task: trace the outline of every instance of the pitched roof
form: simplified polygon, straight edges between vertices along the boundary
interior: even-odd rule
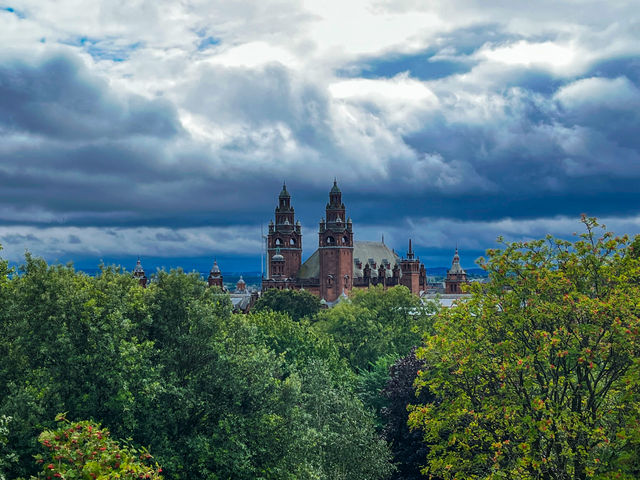
[[[375,263],[375,268],[370,264],[372,278],[378,276],[378,269],[382,263],[388,264],[386,274],[388,277],[392,276],[392,269],[400,260],[398,256],[386,245],[380,242],[373,242],[365,241],[359,242],[354,242],[353,256],[354,262],[353,271],[356,278],[363,276],[363,269],[367,263]],[[303,279],[312,278],[318,278],[320,273],[319,262],[319,252],[317,249],[302,265],[298,273],[298,277]],[[361,262],[358,269],[358,259]]]

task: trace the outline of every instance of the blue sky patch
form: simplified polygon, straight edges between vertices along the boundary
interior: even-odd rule
[[[211,47],[212,46],[220,44],[220,39],[216,38],[212,36],[208,36],[206,37],[201,39],[201,40],[198,45],[198,50],[200,51],[205,50]]]
[[[19,18],[22,19],[26,18],[25,17],[24,13],[17,10],[12,7],[0,7],[0,10],[6,11],[15,15]]]
[[[405,55],[374,59],[369,60],[359,64],[354,64],[338,72],[339,75],[349,77],[360,77],[372,79],[379,78],[390,78],[404,72],[409,72],[412,77],[422,80],[432,80],[447,77],[451,75],[468,72],[475,64],[475,62],[438,59],[433,51],[424,51],[416,54]]]
[[[108,60],[116,62],[124,61],[128,59],[131,53],[142,46],[142,42],[137,42],[126,45],[119,45],[114,43],[114,39],[108,38],[100,39],[83,36],[60,42],[68,45],[81,47],[96,60]]]

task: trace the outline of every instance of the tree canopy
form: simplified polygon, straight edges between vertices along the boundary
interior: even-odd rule
[[[332,337],[342,357],[346,358],[354,370],[366,370],[384,355],[394,355],[398,357],[408,354],[411,348],[420,344],[422,334],[430,329],[431,316],[436,309],[436,303],[423,303],[404,286],[397,286],[384,291],[381,285],[364,290],[353,291],[349,299],[340,303],[333,308],[319,313],[314,327]]]
[[[280,290],[275,288],[265,291],[256,302],[252,310],[258,312],[269,310],[276,312],[287,313],[293,321],[298,321],[304,318],[311,318],[319,312],[321,307],[320,301],[318,297],[304,290]]]
[[[615,237],[598,225],[595,219],[582,218],[587,231],[572,242],[549,237],[539,241],[503,243],[503,248],[490,250],[480,264],[489,274],[489,283],[472,285],[472,298],[438,314],[431,334],[417,354],[428,366],[419,377],[419,386],[434,393],[434,400],[412,408],[411,425],[422,430],[429,450],[423,473],[441,478],[493,479],[497,478],[540,479],[637,478],[640,474],[637,451],[640,440],[639,406],[640,326],[639,260],[630,251],[627,237]]]
[[[50,265],[28,254],[23,265],[13,274],[5,261],[0,261],[0,414],[12,417],[8,430],[0,424],[0,429],[0,461],[0,470],[5,469],[7,478],[28,477],[42,467],[32,460],[43,451],[37,439],[41,431],[58,432],[53,418],[62,411],[70,421],[101,425],[115,436],[148,447],[167,479],[352,479],[383,480],[392,469],[388,445],[376,434],[373,416],[354,391],[356,380],[328,336],[275,311],[263,311],[248,315],[233,315],[229,298],[207,287],[199,276],[176,270],[161,273],[144,289],[126,272],[106,266],[95,278],[75,271],[72,266]]]

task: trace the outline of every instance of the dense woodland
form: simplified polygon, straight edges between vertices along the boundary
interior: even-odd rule
[[[233,315],[229,298],[192,273],[159,271],[146,290],[119,268],[104,267],[98,276],[87,276],[70,266],[52,265],[28,254],[17,270],[0,261],[0,479],[36,478],[273,479],[535,479],[640,478],[640,446],[640,241],[615,237],[591,219],[583,218],[585,232],[571,242],[552,238],[520,243],[502,243],[477,262],[489,274],[489,283],[470,285],[471,298],[448,310],[422,303],[404,287],[359,291],[331,310],[321,309],[318,300],[307,292],[268,291],[249,315]]]

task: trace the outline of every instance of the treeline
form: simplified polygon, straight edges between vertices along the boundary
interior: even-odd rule
[[[43,451],[37,437],[43,430],[57,428],[53,419],[63,411],[68,419],[98,421],[114,437],[147,447],[162,468],[164,478],[179,479],[205,478],[216,479],[385,479],[393,469],[390,449],[375,427],[381,422],[363,399],[373,398],[385,378],[362,381],[372,361],[400,356],[418,343],[428,315],[405,289],[386,293],[376,290],[354,297],[353,303],[320,313],[315,297],[286,291],[278,300],[290,302],[285,312],[275,312],[266,305],[273,294],[265,296],[252,315],[234,315],[227,295],[208,287],[197,275],[176,271],[158,273],[157,281],[144,290],[128,274],[106,266],[95,278],[76,271],[70,266],[50,265],[28,254],[19,271],[10,271],[6,262],[0,263],[0,415],[11,420],[0,425],[0,436],[7,436],[0,465],[7,478],[28,477],[42,468],[33,459]],[[311,300],[313,307],[301,316],[297,311]]]
[[[10,271],[6,262],[0,262],[0,478],[50,477],[72,464],[84,472],[67,478],[94,478],[97,463],[89,458],[100,458],[106,468],[123,468],[119,452],[129,452],[128,473],[149,472],[150,478],[263,479],[586,479],[640,478],[640,240],[613,236],[592,219],[582,218],[587,231],[572,242],[549,237],[539,241],[503,243],[478,263],[489,274],[489,283],[470,285],[471,296],[454,308],[437,310],[433,304],[423,304],[405,288],[361,290],[331,310],[321,310],[318,300],[307,292],[269,291],[260,299],[251,315],[233,315],[228,297],[206,285],[197,275],[161,271],[149,288],[143,289],[127,274],[110,267],[93,277],[28,256],[18,271]],[[104,450],[89,448],[81,460],[58,454],[56,447],[69,449],[75,438],[106,442],[107,434],[122,445],[108,441]],[[70,425],[55,425],[54,417],[64,411]],[[133,456],[146,446],[154,459]],[[118,478],[112,470],[103,478]]]

